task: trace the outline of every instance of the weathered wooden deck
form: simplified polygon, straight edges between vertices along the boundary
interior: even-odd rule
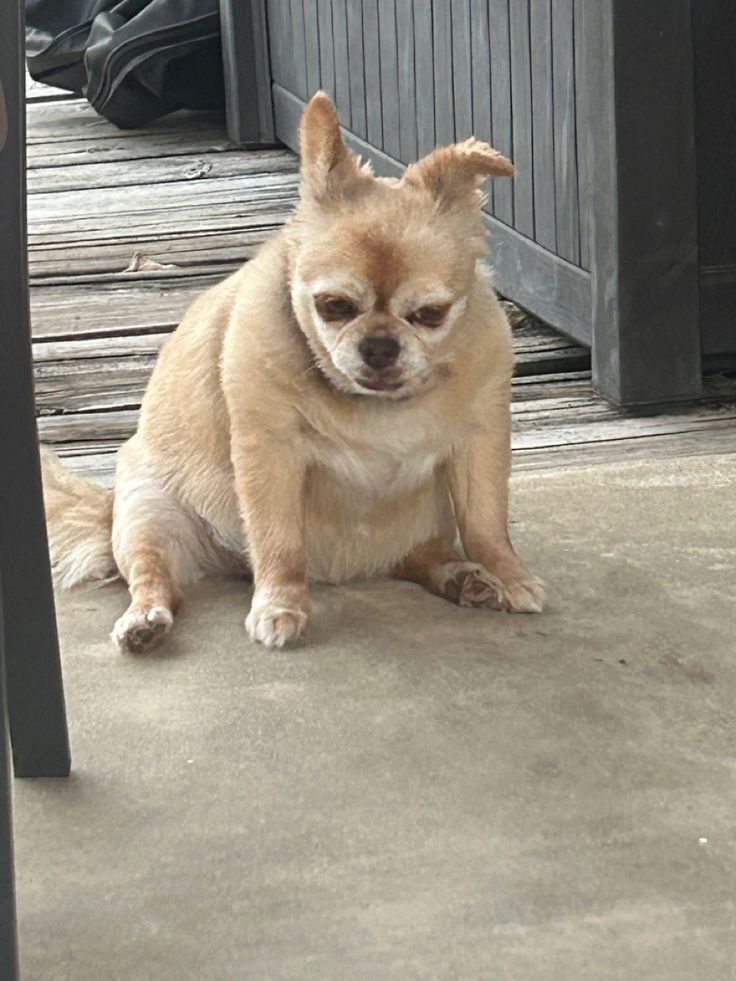
[[[33,342],[40,435],[77,467],[109,478],[117,446],[134,431],[143,390],[161,345],[195,295],[246,261],[266,236],[281,225],[295,204],[298,185],[296,158],[287,150],[241,151],[228,143],[221,117],[180,114],[139,132],[122,132],[98,117],[85,103],[35,86],[28,96],[28,207]],[[522,322],[514,331],[518,368],[514,389],[514,443],[516,467],[576,465],[627,457],[673,456],[736,451],[736,414],[733,379],[716,375],[708,381],[709,399],[697,406],[644,417],[621,414],[592,392],[587,351],[558,333],[536,323]]]

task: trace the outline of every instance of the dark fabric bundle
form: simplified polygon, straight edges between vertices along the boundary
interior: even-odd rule
[[[96,110],[121,128],[131,128],[178,109],[218,109],[224,106],[224,93],[218,0],[62,0],[27,0],[26,26],[28,69],[34,79],[84,94]]]

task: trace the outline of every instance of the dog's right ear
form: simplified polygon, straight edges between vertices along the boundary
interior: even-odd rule
[[[301,119],[300,132],[301,171],[304,188],[317,200],[324,202],[331,198],[337,198],[351,195],[374,181],[369,165],[361,165],[360,160],[346,147],[341,134],[338,116],[334,105],[326,93],[319,91],[312,98],[305,108]]]

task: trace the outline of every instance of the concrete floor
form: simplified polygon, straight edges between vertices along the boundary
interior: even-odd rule
[[[15,810],[22,959],[25,981],[372,981],[425,979],[515,981],[711,981],[736,977],[736,492],[736,455],[524,474],[514,481],[515,538],[550,588],[549,611],[539,618],[460,610],[408,584],[375,583],[315,590],[317,620],[307,645],[289,653],[269,653],[248,644],[241,627],[248,597],[241,583],[209,583],[193,591],[165,652],[146,658],[120,657],[105,638],[125,599],[119,586],[65,596],[59,607],[75,767],[70,781],[15,781]]]

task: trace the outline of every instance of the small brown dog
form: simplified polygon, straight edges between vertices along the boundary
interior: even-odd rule
[[[513,176],[512,163],[477,139],[438,149],[408,168],[400,180],[378,179],[344,146],[335,109],[326,95],[318,92],[306,107],[301,124],[302,199],[292,219],[246,266],[196,300],[162,351],[144,397],[138,431],[119,451],[114,493],[70,475],[48,457],[45,472],[52,561],[61,586],[120,573],[130,586],[131,604],[111,633],[120,648],[140,652],[168,633],[184,586],[212,571],[253,572],[254,594],[246,625],[250,638],[277,648],[302,636],[311,617],[307,580],[333,582],[384,574],[418,583],[454,603],[517,612],[540,612],[544,591],[515,555],[507,531],[512,356],[508,326],[481,262],[486,249],[479,186],[487,176]]]

